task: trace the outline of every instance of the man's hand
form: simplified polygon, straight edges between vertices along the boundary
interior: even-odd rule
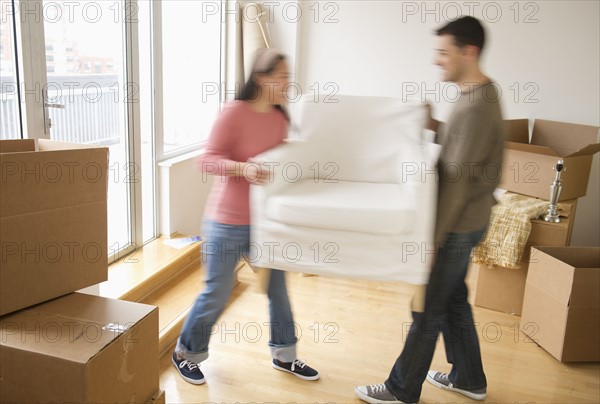
[[[430,102],[426,102],[427,112],[427,118],[426,129],[428,129],[432,131],[437,133],[438,125],[439,125],[439,121],[435,120],[432,115],[432,107]]]

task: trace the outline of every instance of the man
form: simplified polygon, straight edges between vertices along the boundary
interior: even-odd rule
[[[439,184],[437,218],[435,235],[436,257],[425,292],[424,309],[420,312],[413,311],[413,321],[403,351],[396,361],[387,380],[382,384],[356,387],[356,395],[368,403],[413,403],[419,400],[424,379],[440,388],[460,393],[472,399],[483,400],[486,396],[487,381],[483,369],[479,344],[470,305],[467,300],[468,292],[465,281],[471,251],[485,233],[492,207],[496,203],[493,193],[499,181],[504,139],[504,127],[496,85],[480,70],[480,57],[485,43],[485,34],[481,23],[474,17],[462,17],[437,30],[436,64],[442,68],[444,81],[456,83],[460,88],[461,94],[447,123],[438,127],[438,121],[430,120],[430,128],[438,133],[437,137],[442,149],[438,163]],[[447,358],[452,367],[449,374],[429,370],[439,332],[443,332]]]

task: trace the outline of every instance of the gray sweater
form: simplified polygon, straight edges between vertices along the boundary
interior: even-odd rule
[[[462,93],[447,123],[441,126],[437,139],[442,148],[438,164],[439,182],[437,215],[435,239],[439,246],[446,240],[448,233],[462,233],[480,230],[488,224],[492,206],[496,203],[493,193],[500,180],[505,131],[500,105],[500,98],[495,83],[489,82],[472,88]]]

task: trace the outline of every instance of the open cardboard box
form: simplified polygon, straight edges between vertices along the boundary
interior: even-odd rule
[[[544,120],[535,120],[530,142],[529,131],[529,123],[527,119],[506,120],[507,130],[507,138],[501,180],[499,187],[509,191],[548,200],[550,191],[550,186],[554,180],[556,173],[554,169],[559,159],[563,159],[565,170],[561,173],[562,189],[559,200],[563,201],[578,198],[586,195],[590,173],[593,155],[600,150],[600,146],[598,138],[599,127]]]
[[[32,403],[147,403],[159,390],[158,309],[153,306],[78,293],[74,293],[1,317],[0,322],[0,402]]]
[[[108,148],[44,140],[0,140],[0,316],[107,280],[107,190]]]
[[[600,247],[537,247],[532,250],[529,270],[526,283],[522,317],[520,325],[521,330],[561,362],[600,361]]]
[[[576,210],[577,200],[560,202],[564,209],[561,213],[561,223],[546,222],[541,219],[535,219],[531,221],[532,227],[519,269],[513,269],[497,266],[473,265],[478,267],[478,277],[474,305],[514,315],[521,315],[530,256],[531,247],[536,245],[557,246],[565,246],[570,243],[573,227],[573,223]]]

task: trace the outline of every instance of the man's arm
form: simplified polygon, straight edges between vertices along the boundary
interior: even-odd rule
[[[481,175],[483,162],[488,154],[492,143],[490,137],[493,133],[489,115],[485,108],[473,108],[463,118],[460,126],[447,135],[447,149],[439,161],[440,184],[438,198],[438,207],[435,237],[435,241],[440,245],[444,242],[447,236],[456,226],[458,219],[468,203],[472,193],[468,190]]]

